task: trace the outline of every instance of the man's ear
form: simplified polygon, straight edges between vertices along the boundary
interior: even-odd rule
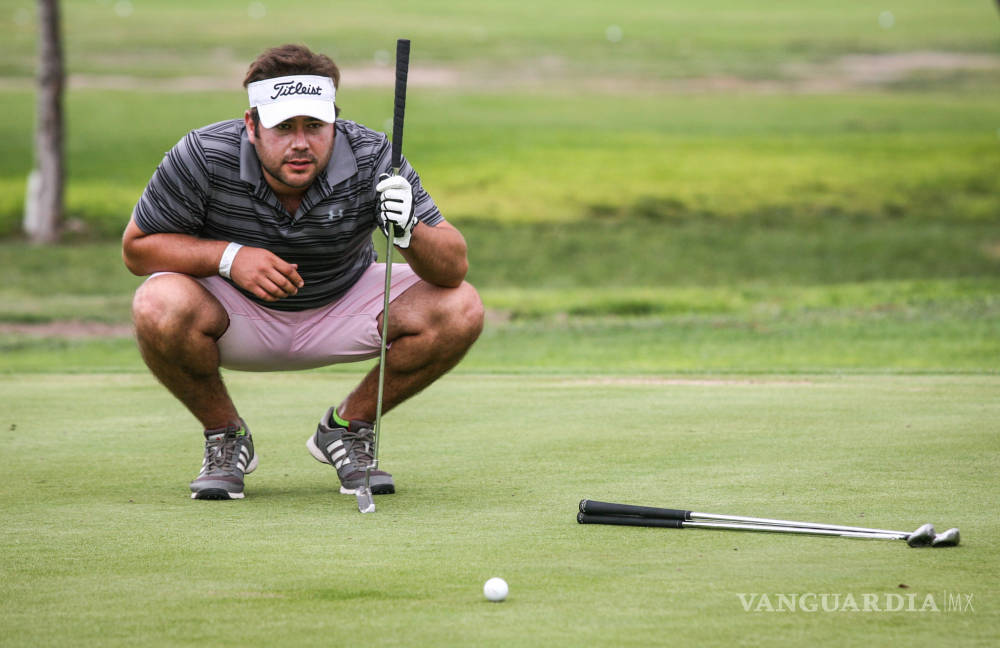
[[[249,142],[252,144],[256,144],[255,140],[256,138],[256,133],[254,129],[254,120],[252,116],[251,110],[245,110],[244,119],[248,135]]]

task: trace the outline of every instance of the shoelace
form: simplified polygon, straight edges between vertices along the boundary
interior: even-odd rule
[[[206,472],[216,469],[231,472],[237,444],[237,437],[233,434],[227,434],[215,441],[206,441],[206,450],[207,462],[205,468]]]
[[[370,428],[362,428],[358,430],[345,429],[342,433],[342,439],[356,459],[362,466],[371,464],[373,460],[372,447],[374,431]]]

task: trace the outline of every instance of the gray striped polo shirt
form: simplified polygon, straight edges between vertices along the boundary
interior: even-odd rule
[[[267,249],[288,262],[296,264],[305,284],[296,295],[273,302],[264,302],[247,291],[243,294],[267,307],[279,310],[302,310],[326,305],[344,295],[377,257],[371,237],[377,222],[377,195],[374,188],[381,173],[390,172],[391,148],[386,135],[351,121],[337,119],[334,150],[329,163],[307,191],[296,214],[289,214],[265,180],[255,149],[247,138],[244,120],[229,120],[191,131],[166,154],[134,209],[133,218],[143,233],[180,233]],[[415,170],[404,160],[401,172],[413,186],[415,214],[423,223],[433,226],[444,220],[433,200],[423,188]]]

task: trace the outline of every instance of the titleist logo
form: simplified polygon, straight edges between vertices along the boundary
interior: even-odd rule
[[[276,83],[273,87],[274,94],[269,98],[273,100],[281,96],[298,95],[322,95],[323,91],[320,86],[308,85],[301,82],[288,81]]]

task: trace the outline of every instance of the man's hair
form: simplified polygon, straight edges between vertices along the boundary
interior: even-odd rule
[[[331,77],[335,88],[339,88],[340,72],[334,61],[325,55],[313,52],[304,45],[287,44],[265,50],[251,63],[243,82],[245,88],[254,82],[278,77],[294,75],[313,75]],[[260,123],[256,108],[251,108],[254,124]],[[339,106],[335,107],[337,116],[340,112]]]

